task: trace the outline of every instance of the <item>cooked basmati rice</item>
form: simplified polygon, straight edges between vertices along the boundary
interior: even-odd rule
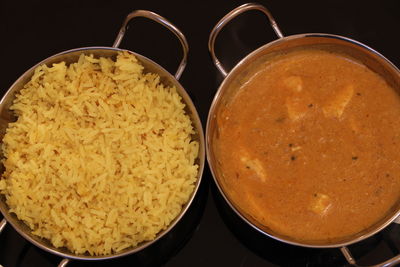
[[[33,234],[50,240],[55,247],[66,247],[75,254],[107,255],[155,238],[157,233],[166,228],[180,212],[194,190],[198,169],[195,163],[198,153],[199,143],[190,139],[194,132],[190,118],[185,113],[181,98],[174,87],[167,87],[162,84],[158,75],[143,72],[143,67],[131,53],[120,52],[115,60],[82,54],[77,62],[68,66],[63,62],[51,66],[41,65],[35,71],[31,79],[17,96],[11,108],[18,117],[17,121],[9,124],[2,147],[5,158],[3,162],[6,169],[0,180],[0,190],[6,197],[10,212],[14,213],[32,229]]]

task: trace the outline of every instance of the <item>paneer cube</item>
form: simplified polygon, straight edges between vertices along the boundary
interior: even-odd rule
[[[323,108],[323,112],[325,116],[326,117],[330,117],[339,118],[343,115],[344,110],[350,101],[354,93],[354,86],[352,85],[347,85],[340,90],[334,93],[336,94],[330,98],[324,106]]]
[[[305,116],[309,109],[308,106],[310,102],[311,101],[304,96],[294,96],[292,97],[288,97],[286,100],[286,105],[288,113],[289,118],[293,121],[299,120]]]
[[[301,92],[303,89],[303,81],[301,77],[299,76],[289,76],[283,80],[284,85],[295,92]]]
[[[290,91],[290,96],[286,98],[286,102],[285,102],[287,109],[289,118],[293,121],[299,120],[299,119],[303,118],[313,105],[313,101],[309,94],[304,88],[303,83],[303,79],[299,76],[289,76],[285,78],[284,77],[283,82],[284,86]]]
[[[315,193],[313,197],[313,201],[311,202],[310,209],[313,212],[319,215],[324,215],[328,211],[332,204],[329,196],[321,193]]]
[[[240,160],[243,164],[243,168],[247,171],[251,172],[253,176],[254,176],[258,179],[263,182],[266,182],[267,178],[267,173],[261,161],[257,158],[250,156],[248,152],[246,150],[242,149],[241,149],[239,154]]]

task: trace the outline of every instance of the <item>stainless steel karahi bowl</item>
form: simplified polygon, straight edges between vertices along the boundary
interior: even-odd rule
[[[310,33],[284,36],[271,14],[264,6],[254,3],[248,3],[236,8],[223,17],[212,30],[209,39],[209,50],[214,64],[225,78],[219,88],[212,102],[208,116],[206,131],[206,149],[208,162],[215,182],[220,192],[226,201],[239,217],[261,233],[267,236],[286,243],[299,246],[315,248],[340,248],[342,252],[350,264],[356,265],[356,262],[346,246],[362,240],[375,234],[397,219],[400,214],[400,198],[396,203],[380,221],[354,235],[335,240],[326,240],[319,242],[300,241],[288,236],[284,236],[260,224],[244,210],[240,209],[230,198],[223,181],[223,176],[217,150],[217,143],[224,141],[219,139],[219,127],[217,118],[220,113],[230,102],[242,84],[250,78],[249,70],[255,69],[259,66],[277,55],[285,53],[301,48],[315,48],[344,54],[356,59],[380,75],[394,88],[400,93],[400,72],[398,68],[383,56],[371,48],[359,42],[346,37],[336,35],[320,33]],[[222,28],[231,20],[241,14],[251,10],[257,10],[262,12],[268,17],[270,24],[278,37],[278,39],[262,46],[245,57],[231,70],[227,72],[215,54],[215,41]],[[385,262],[381,265],[388,266],[400,263],[400,255]]]
[[[30,79],[38,66],[44,64],[49,65],[63,61],[69,64],[77,61],[81,53],[92,54],[96,57],[106,57],[115,58],[119,51],[127,51],[135,55],[144,67],[144,72],[148,72],[157,73],[160,77],[163,84],[170,86],[175,86],[185,105],[185,111],[190,117],[196,133],[191,138],[199,142],[199,154],[195,164],[199,165],[197,179],[194,190],[188,201],[182,209],[180,213],[171,223],[168,228],[158,233],[154,240],[143,242],[134,247],[128,248],[114,254],[101,256],[91,256],[87,254],[78,255],[71,252],[65,248],[56,248],[47,240],[38,237],[32,234],[28,226],[23,222],[17,219],[15,214],[10,213],[4,195],[0,195],[0,210],[4,217],[3,221],[0,224],[0,232],[5,226],[7,222],[12,225],[17,232],[30,242],[42,249],[65,258],[59,265],[64,266],[68,263],[69,259],[86,260],[99,260],[115,258],[131,254],[139,251],[151,245],[169,232],[180,220],[186,212],[191,204],[198,190],[201,181],[205,159],[205,147],[204,136],[201,122],[196,109],[188,94],[178,81],[186,65],[188,46],[186,39],[182,32],[167,20],[156,13],[144,10],[136,10],[129,14],[125,20],[112,47],[85,47],[62,52],[52,56],[38,63],[23,74],[9,89],[0,101],[0,138],[3,139],[8,123],[16,120],[9,108],[13,101],[16,95]],[[118,48],[118,47],[124,36],[129,21],[137,17],[144,17],[155,21],[161,24],[174,33],[181,43],[183,50],[183,57],[174,76],[172,75],[158,64],[147,58],[136,53]],[[4,172],[4,166],[1,166],[1,172]]]

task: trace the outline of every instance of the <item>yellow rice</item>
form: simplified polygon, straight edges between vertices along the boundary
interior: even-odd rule
[[[106,255],[134,246],[143,241],[154,239],[157,233],[166,228],[179,213],[193,191],[198,169],[195,163],[198,153],[198,143],[190,139],[194,132],[190,118],[184,111],[185,106],[175,88],[163,86],[157,74],[144,74],[142,66],[133,55],[121,51],[114,62],[111,58],[99,58],[82,54],[77,62],[68,66],[63,62],[51,66],[41,65],[35,71],[33,76],[17,96],[11,108],[18,118],[16,122],[10,123],[3,141],[2,149],[5,157],[3,163],[6,169],[0,180],[0,190],[6,197],[10,212],[14,213],[32,229],[33,234],[50,240],[55,247],[65,247],[77,254]]]

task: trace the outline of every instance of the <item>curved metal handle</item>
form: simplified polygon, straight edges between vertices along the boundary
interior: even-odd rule
[[[240,6],[234,9],[223,17],[215,26],[211,32],[209,39],[208,45],[210,54],[215,65],[224,77],[226,77],[227,73],[216,56],[214,47],[216,38],[219,33],[224,26],[234,18],[243,13],[250,10],[258,10],[262,12],[267,16],[272,27],[276,34],[279,38],[283,38],[284,36],[279,28],[272,15],[267,8],[262,5],[255,3],[248,3]]]
[[[185,37],[181,31],[169,21],[163,17],[153,12],[145,10],[137,10],[130,13],[126,18],[122,25],[114,43],[112,47],[118,48],[125,34],[127,28],[127,24],[134,18],[139,17],[144,17],[152,20],[161,24],[171,31],[179,40],[182,46],[183,51],[183,55],[182,59],[174,76],[178,81],[180,77],[186,66],[187,60],[187,56],[189,48],[188,47],[188,43]]]
[[[0,223],[0,234],[3,231],[7,223],[6,219],[3,218]],[[69,264],[69,259],[66,259],[66,258],[62,260],[58,265],[58,267],[63,267],[67,266],[68,262]],[[0,266],[1,267],[1,264]]]
[[[378,264],[369,266],[367,267],[385,267],[394,266],[400,263],[400,255],[398,255],[388,260]],[[361,267],[362,266],[358,265],[347,247],[341,247],[340,249],[347,261],[350,265],[357,266]]]
[[[7,223],[6,219],[3,218],[0,223],[0,234],[3,231]],[[58,267],[64,267],[68,265],[66,264],[68,264],[70,260],[65,258],[58,264]],[[0,266],[1,267],[1,264]]]
[[[6,219],[3,218],[0,223],[0,233],[3,231],[7,223]]]
[[[58,266],[56,267],[63,267],[67,266],[70,260],[65,258],[58,264]]]

